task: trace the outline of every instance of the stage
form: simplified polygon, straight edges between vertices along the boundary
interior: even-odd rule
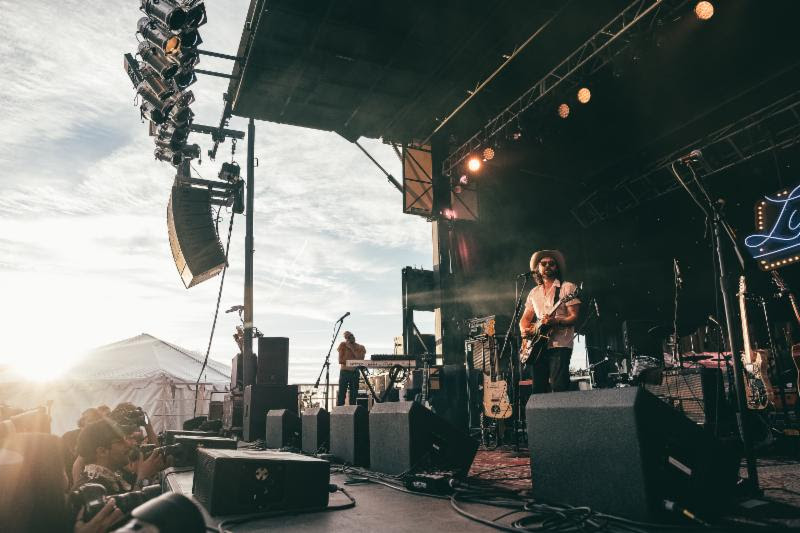
[[[489,526],[463,516],[456,511],[453,504],[483,520],[493,521],[513,509],[475,503],[475,495],[484,491],[488,498],[515,492],[524,498],[530,490],[530,461],[525,450],[519,453],[507,447],[491,450],[479,450],[464,486],[471,486],[469,502],[459,500],[452,502],[450,497],[411,492],[398,485],[394,488],[377,482],[367,481],[353,470],[335,464],[331,465],[331,483],[344,488],[356,503],[352,508],[300,514],[287,513],[267,518],[258,518],[238,524],[222,524],[229,531],[295,531],[300,530],[323,531],[456,531],[465,532],[493,530]],[[747,532],[768,523],[776,529],[800,527],[800,459],[759,459],[758,466],[764,497],[743,499],[724,518],[728,527],[706,529],[712,531],[730,530]],[[168,471],[165,477],[165,489],[191,496],[193,471]],[[222,521],[235,521],[243,516],[212,517],[203,509],[208,528],[215,529]],[[351,503],[347,496],[338,492],[331,495],[329,507],[333,509]],[[527,513],[511,513],[496,522],[500,529],[513,527],[512,522]],[[685,523],[685,529],[697,529],[696,525]],[[645,528],[646,531],[658,531],[658,528]],[[589,480],[575,480],[579,483]],[[611,527],[607,531],[618,530]]]

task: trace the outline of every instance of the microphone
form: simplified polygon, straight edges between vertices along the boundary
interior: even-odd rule
[[[527,278],[532,277],[533,274],[534,273],[529,271],[529,272],[522,273],[517,276],[517,278]]]
[[[709,315],[707,318],[709,321],[718,327],[720,327],[720,323],[717,320],[713,315]]]
[[[699,161],[703,156],[702,152],[698,149],[696,149],[685,155],[678,158],[677,161],[684,164]]]
[[[341,322],[342,321],[348,316],[351,314],[350,312],[346,312],[343,316],[338,319],[337,322]]]
[[[595,312],[598,319],[600,317],[599,308],[598,304],[596,299],[593,299],[593,305],[594,303]]]

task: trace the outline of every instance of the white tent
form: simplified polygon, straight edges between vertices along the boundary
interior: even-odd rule
[[[33,407],[50,404],[53,434],[61,434],[75,427],[81,412],[87,408],[105,404],[112,408],[121,402],[130,402],[141,407],[150,415],[155,431],[181,428],[183,422],[193,416],[196,381],[201,369],[204,356],[156,338],[148,334],[141,335],[95,349],[57,380],[41,383],[24,381],[9,372],[0,372],[0,402],[16,407]],[[196,415],[207,414],[212,393],[215,400],[222,400],[222,393],[230,386],[230,368],[226,365],[209,359],[201,380]]]

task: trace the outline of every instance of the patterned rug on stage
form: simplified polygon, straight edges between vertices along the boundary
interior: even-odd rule
[[[516,490],[530,490],[531,484],[530,460],[527,450],[516,452],[509,448],[504,447],[491,450],[480,449],[477,453],[469,473],[470,479],[488,482],[501,487]]]

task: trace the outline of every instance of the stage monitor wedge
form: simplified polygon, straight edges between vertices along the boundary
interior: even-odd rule
[[[167,220],[169,240],[173,258],[184,286],[190,288],[219,274],[224,268],[226,264],[225,254],[212,218],[210,191],[206,189],[196,188],[180,182],[176,179],[172,189],[167,211]]]

